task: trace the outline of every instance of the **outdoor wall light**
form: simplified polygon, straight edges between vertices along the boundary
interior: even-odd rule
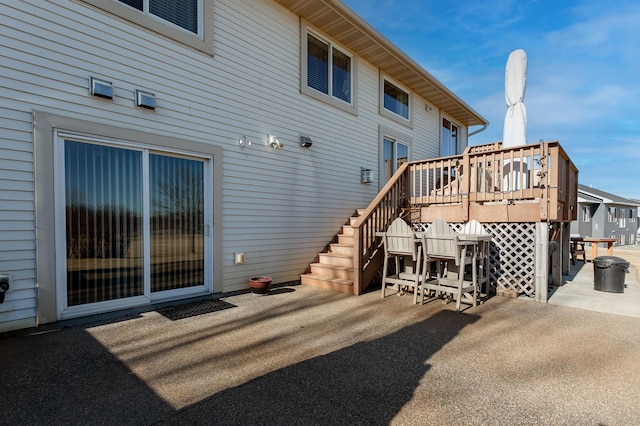
[[[96,96],[111,99],[113,98],[113,83],[109,81],[104,80],[92,77],[90,79],[90,92],[92,96]]]
[[[242,136],[242,138],[240,138],[238,142],[241,149],[244,149],[250,146],[251,146],[252,142],[249,140],[248,140],[246,136]]]
[[[361,183],[371,183],[373,179],[373,171],[369,169],[363,168],[361,166]]]
[[[300,137],[300,146],[303,147],[307,148],[312,146],[313,142],[310,137],[302,135]]]
[[[284,145],[279,141],[277,137],[272,135],[268,135],[268,144],[271,148],[276,149],[282,149]]]
[[[150,109],[155,110],[156,106],[156,99],[154,94],[152,93],[136,90],[136,105],[142,107]]]

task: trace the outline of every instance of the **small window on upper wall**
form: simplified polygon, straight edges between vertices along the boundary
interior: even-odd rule
[[[212,43],[213,31],[213,0],[82,0],[99,8],[176,40],[208,53],[213,53]]]
[[[302,54],[302,68],[301,91],[306,94],[350,112],[355,112],[355,90],[354,73],[355,62],[353,56],[333,43],[316,34],[309,31],[303,27]]]
[[[380,97],[381,99],[380,111],[384,115],[405,124],[410,123],[411,118],[410,109],[410,103],[411,99],[409,91],[406,90],[382,76],[381,93]]]

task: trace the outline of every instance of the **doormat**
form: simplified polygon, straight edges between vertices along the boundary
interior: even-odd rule
[[[222,300],[215,300],[211,301],[204,301],[188,304],[168,307],[156,310],[159,313],[168,319],[174,321],[214,312],[236,307],[237,306]]]

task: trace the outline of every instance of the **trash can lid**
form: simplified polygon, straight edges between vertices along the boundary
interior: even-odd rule
[[[625,267],[629,267],[629,262],[622,258],[613,256],[599,256],[592,260],[597,266],[604,267],[612,265],[625,265]]]

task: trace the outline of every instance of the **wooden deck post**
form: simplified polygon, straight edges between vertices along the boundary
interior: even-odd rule
[[[535,301],[547,302],[548,293],[549,261],[549,231],[547,222],[536,222],[535,245]]]
[[[562,250],[562,274],[566,275],[570,274],[570,223],[563,223],[562,226],[562,246],[561,244]]]

